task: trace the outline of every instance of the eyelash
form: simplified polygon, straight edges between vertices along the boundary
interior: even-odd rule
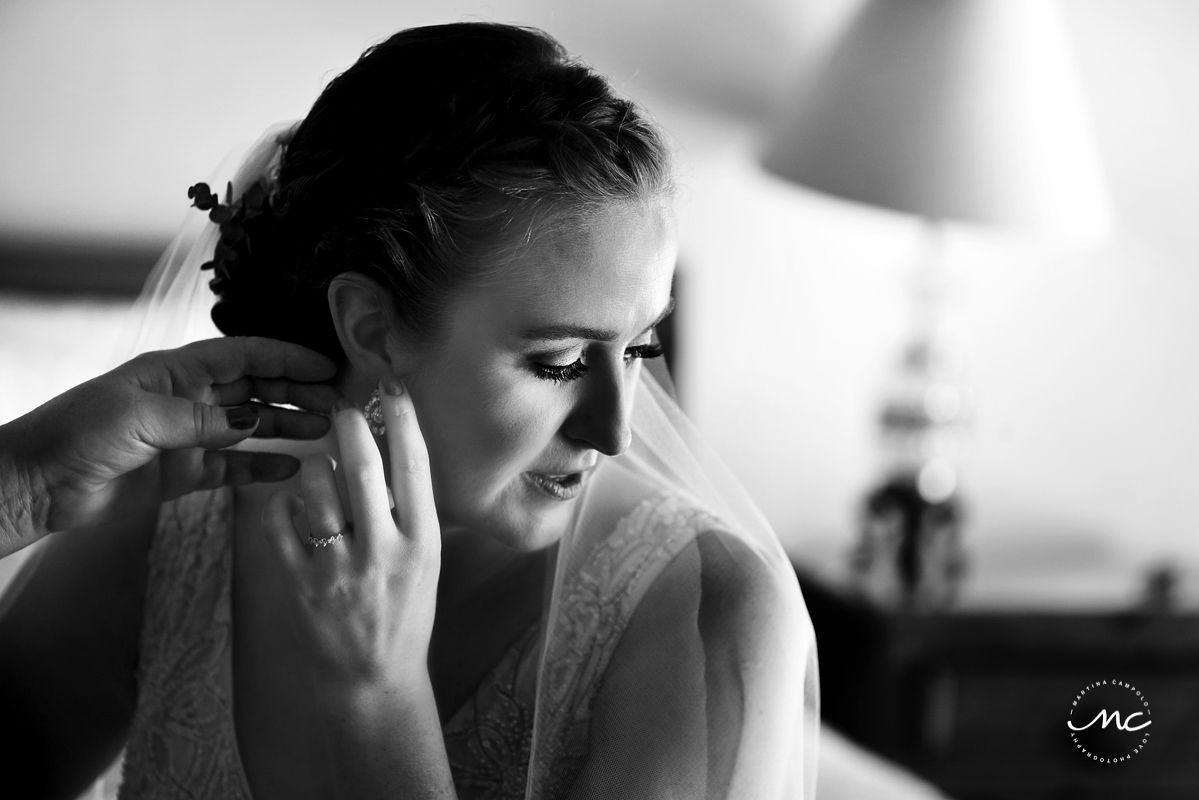
[[[557,366],[538,364],[533,364],[533,370],[537,377],[556,383],[564,383],[579,379],[587,373],[587,365],[580,359],[568,365]],[[662,345],[653,343],[628,348],[624,355],[627,364],[638,359],[649,359],[661,357],[663,353]]]

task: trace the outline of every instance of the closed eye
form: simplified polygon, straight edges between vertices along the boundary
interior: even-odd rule
[[[584,376],[587,372],[587,366],[581,358],[567,365],[557,365],[536,363],[532,365],[533,372],[539,378],[557,383],[563,383],[576,380]],[[631,364],[640,359],[649,359],[661,357],[664,353],[661,343],[652,342],[647,344],[631,346],[625,350],[624,359],[626,366]]]
[[[557,383],[563,383],[576,380],[586,374],[587,368],[581,359],[570,364],[562,366],[539,364],[534,364],[532,368],[535,375],[542,379]]]
[[[656,342],[646,344],[634,346],[626,349],[625,354],[626,363],[630,363],[637,359],[651,359],[663,356],[663,348],[661,344]]]

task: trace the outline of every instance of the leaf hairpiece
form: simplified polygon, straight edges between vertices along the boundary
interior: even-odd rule
[[[201,270],[213,269],[214,275],[208,286],[217,293],[229,280],[242,258],[252,253],[251,243],[246,231],[246,222],[273,210],[271,195],[261,180],[253,184],[234,204],[232,182],[227,183],[224,202],[214,193],[206,183],[198,183],[188,188],[188,196],[192,201],[192,207],[208,212],[209,220],[219,226],[220,236],[211,260],[201,265]]]

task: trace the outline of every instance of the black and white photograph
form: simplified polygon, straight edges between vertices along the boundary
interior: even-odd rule
[[[16,800],[308,799],[616,800],[1181,800],[1199,795],[1199,292],[1199,4],[1186,0],[486,0],[0,0],[0,797]]]

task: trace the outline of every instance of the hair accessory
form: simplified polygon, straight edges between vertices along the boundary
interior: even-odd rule
[[[324,537],[317,537],[309,535],[306,542],[307,546],[313,549],[324,548],[338,541],[343,538],[344,530],[330,536]]]
[[[229,280],[239,261],[252,252],[246,230],[246,223],[262,214],[274,212],[274,205],[268,185],[263,178],[251,185],[234,203],[232,182],[227,183],[224,204],[206,183],[198,183],[188,188],[188,196],[195,208],[208,212],[209,220],[219,225],[220,235],[212,260],[202,264],[200,270],[212,269],[215,275],[208,285],[215,292],[219,292],[223,284]]]
[[[380,396],[380,391],[377,386],[371,393],[368,400],[364,406],[362,412],[374,436],[379,437],[383,436],[386,430]]]

